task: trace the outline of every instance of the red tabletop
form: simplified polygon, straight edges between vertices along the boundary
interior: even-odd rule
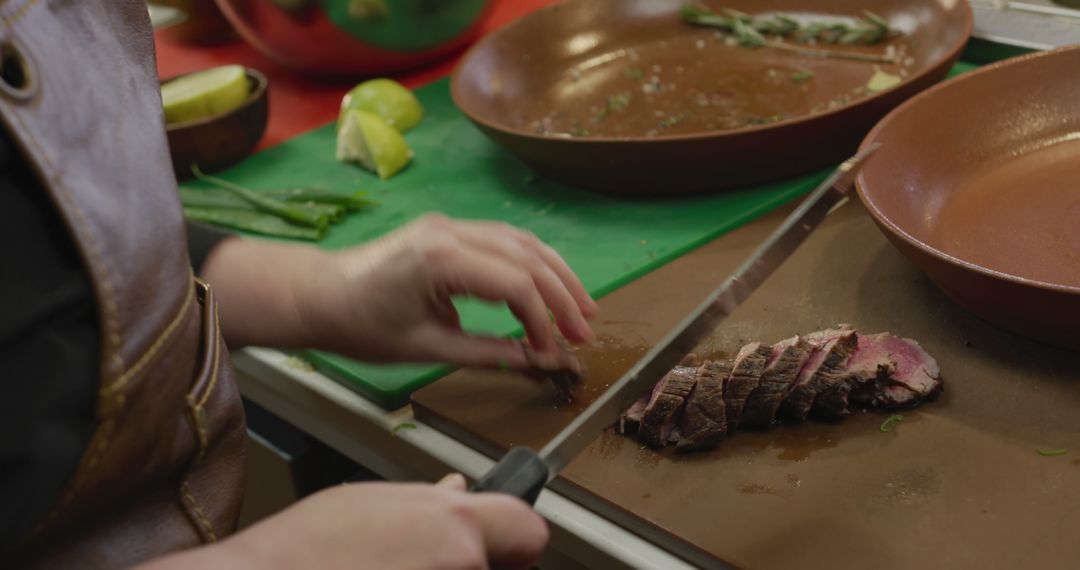
[[[240,40],[216,46],[200,46],[177,43],[157,34],[157,60],[160,76],[166,78],[180,74],[216,66],[235,63],[259,69],[268,77],[270,84],[269,120],[266,132],[258,147],[260,149],[275,145],[299,134],[327,123],[336,117],[341,98],[354,82],[327,82],[300,75],[264,57]],[[554,0],[496,0],[495,5],[483,28],[485,34],[532,10],[552,2]],[[461,54],[443,62],[393,76],[406,85],[413,88],[450,74]]]

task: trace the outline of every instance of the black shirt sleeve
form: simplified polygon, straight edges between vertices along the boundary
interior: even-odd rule
[[[207,225],[194,222],[187,222],[188,248],[192,266],[196,274],[200,274],[203,266],[210,253],[219,242],[231,234],[227,233]]]
[[[6,409],[0,415],[0,550],[16,541],[47,513],[63,486],[73,474],[92,433],[94,413],[100,370],[100,336],[95,299],[90,281],[70,233],[36,176],[4,130],[0,127],[0,196],[5,222],[0,224],[0,267],[4,268],[0,284],[0,381]],[[198,271],[215,245],[228,234],[202,225],[188,224],[189,246],[193,267]]]
[[[0,128],[0,193],[6,222],[0,224],[0,262],[5,271],[0,283],[0,378],[3,385],[5,411],[0,416],[0,522],[0,544],[10,544],[24,534],[37,520],[44,516],[64,484],[74,472],[92,433],[95,400],[99,379],[99,331],[92,287],[70,234],[35,175],[4,131]]]

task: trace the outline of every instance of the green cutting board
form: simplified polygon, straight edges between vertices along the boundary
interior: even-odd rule
[[[674,199],[624,200],[575,189],[537,178],[526,166],[487,139],[452,104],[446,79],[416,91],[427,114],[422,124],[405,135],[416,156],[412,165],[386,182],[352,165],[341,164],[334,159],[335,127],[330,124],[257,154],[219,176],[256,189],[314,186],[343,191],[364,189],[380,204],[374,209],[349,216],[345,222],[331,229],[318,246],[336,250],[374,239],[427,212],[435,211],[461,218],[501,220],[532,231],[562,254],[593,296],[600,297],[675,258],[809,191],[825,176],[822,172],[777,184],[708,196]],[[321,371],[385,407],[394,408],[406,404],[411,393],[452,370],[440,365],[367,365],[333,354],[311,351],[305,356]],[[464,300],[458,307],[466,330],[502,335],[520,335],[520,327],[505,308]]]

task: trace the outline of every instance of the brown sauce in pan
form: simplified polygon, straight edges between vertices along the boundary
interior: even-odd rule
[[[953,256],[999,272],[1053,284],[1080,287],[1080,139],[1056,144],[1007,160],[999,161],[968,179],[941,209],[932,225],[931,245]]]
[[[521,110],[522,127],[538,134],[583,138],[598,137],[647,137],[719,131],[769,124],[834,109],[873,94],[865,87],[877,69],[905,78],[914,60],[907,56],[906,40],[902,37],[874,46],[831,46],[831,49],[880,54],[889,49],[898,54],[896,64],[882,64],[804,56],[766,48],[754,49],[730,45],[712,31],[688,28],[678,36],[606,52],[581,61],[551,84],[546,93],[538,94]]]

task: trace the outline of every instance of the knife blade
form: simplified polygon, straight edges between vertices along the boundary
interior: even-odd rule
[[[514,447],[483,477],[473,486],[472,491],[497,491],[515,495],[533,504],[544,486],[604,430],[615,423],[619,415],[639,398],[698,345],[775,271],[822,222],[830,210],[847,197],[859,165],[881,145],[873,143],[843,163],[806,198],[742,265],[629,370],[594,401],[537,453],[525,447]]]

